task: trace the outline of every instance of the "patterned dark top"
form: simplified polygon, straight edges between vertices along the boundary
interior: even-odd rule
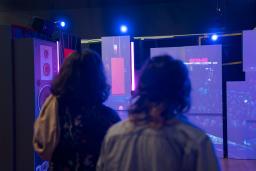
[[[53,159],[50,163],[50,170],[55,171],[92,171],[96,170],[96,164],[99,156],[101,145],[103,141],[105,135],[109,127],[110,127],[121,119],[116,112],[109,108],[103,105],[94,106],[90,107],[77,107],[80,105],[74,105],[71,107],[66,106],[59,102],[59,117],[61,133],[60,137],[60,141],[53,155]]]

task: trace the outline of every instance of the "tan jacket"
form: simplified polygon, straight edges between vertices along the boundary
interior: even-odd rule
[[[178,118],[173,120],[173,123],[158,129],[151,128],[146,125],[136,126],[128,120],[117,124],[110,128],[103,143],[100,157],[98,161],[97,171],[219,171],[220,167],[211,142],[207,135],[201,130],[189,123]]]
[[[51,160],[52,155],[54,150],[58,143],[60,133],[58,121],[58,105],[56,96],[50,95],[46,100],[40,112],[39,116],[35,122],[34,127],[33,143],[34,149],[43,160]]]

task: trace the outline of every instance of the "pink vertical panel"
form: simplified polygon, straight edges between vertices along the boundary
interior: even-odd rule
[[[124,58],[111,58],[111,69],[112,87],[112,94],[115,95],[125,94],[125,83],[124,62]]]
[[[135,79],[135,68],[134,64],[135,66],[134,57],[134,42],[131,42],[131,70],[132,78],[131,83],[132,81],[131,90],[134,91],[135,91],[135,84],[136,86]]]

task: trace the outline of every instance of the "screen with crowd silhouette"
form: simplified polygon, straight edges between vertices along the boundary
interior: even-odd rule
[[[222,53],[222,47],[219,45],[206,45],[202,46],[196,46],[176,47],[151,48],[151,57],[167,54],[175,58],[182,60],[187,66],[189,70],[192,84],[192,105],[190,110],[187,115],[191,121],[201,128],[206,131],[212,140],[215,145],[218,155],[222,157],[223,151],[222,120]]]

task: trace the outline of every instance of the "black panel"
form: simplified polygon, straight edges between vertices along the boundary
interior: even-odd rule
[[[14,131],[14,125],[13,116],[14,110],[13,105],[13,70],[12,72],[13,66],[12,53],[11,32],[11,28],[6,26],[0,26],[0,50],[1,54],[0,61],[0,77],[1,81],[0,86],[0,138],[0,170],[6,171],[10,171],[14,169],[14,165],[13,160],[14,157],[13,152],[14,148],[13,147],[14,139],[13,135]]]
[[[19,39],[15,41],[15,46],[14,44],[15,54],[15,91],[16,97],[15,101],[16,105],[16,171],[34,171],[34,152],[32,144],[33,128],[35,108],[35,98],[34,94],[35,90],[34,83],[34,50],[33,39]]]

